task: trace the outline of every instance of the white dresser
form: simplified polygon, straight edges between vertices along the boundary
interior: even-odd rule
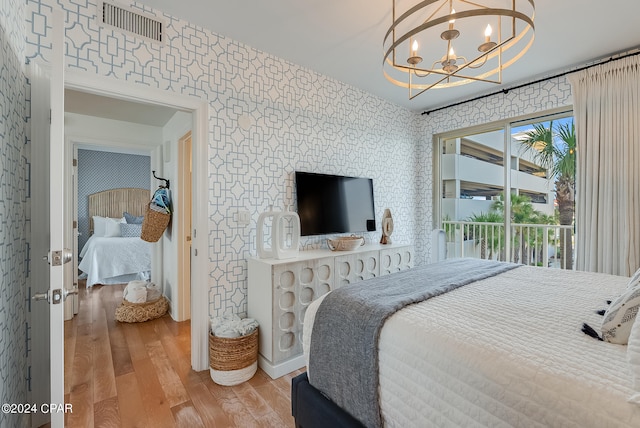
[[[409,245],[386,245],[374,244],[363,246],[353,251],[340,251],[320,250],[302,251],[297,258],[283,260],[250,258],[248,262],[248,316],[257,320],[260,325],[259,352],[259,366],[274,379],[304,366],[305,362],[302,353],[302,329],[305,311],[312,301],[329,291],[347,284],[408,269],[413,266],[413,247]]]

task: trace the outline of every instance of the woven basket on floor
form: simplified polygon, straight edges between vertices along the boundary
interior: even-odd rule
[[[153,301],[142,303],[132,303],[124,299],[121,304],[116,308],[115,317],[117,321],[130,323],[137,322],[143,322],[161,317],[168,311],[169,304],[167,299],[163,296]]]
[[[257,369],[258,345],[258,327],[252,333],[236,338],[227,338],[219,337],[209,334],[209,352],[210,372],[212,379],[218,384],[227,386],[236,385],[250,379],[255,373]]]
[[[147,207],[144,217],[141,230],[141,239],[148,242],[157,242],[161,237],[170,222],[171,214],[164,212],[159,212],[151,209],[150,204]]]

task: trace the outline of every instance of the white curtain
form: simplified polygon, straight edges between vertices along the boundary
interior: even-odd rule
[[[576,268],[582,270],[630,276],[640,265],[640,57],[635,55],[570,74],[568,78],[572,86],[577,144],[576,211]]]

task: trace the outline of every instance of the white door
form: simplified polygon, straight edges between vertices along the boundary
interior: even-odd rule
[[[65,232],[64,210],[65,204],[64,141],[64,21],[61,14],[55,14],[53,22],[53,42],[51,84],[51,116],[49,190],[50,218],[50,249],[51,253],[49,294],[50,298],[50,336],[51,398],[52,405],[65,406],[64,397],[64,306],[63,302],[66,297],[65,284],[70,284],[65,278],[65,268],[64,263],[71,261],[71,254],[67,253],[64,240]],[[51,428],[62,428],[64,424],[64,411],[56,411],[51,413]]]
[[[32,417],[32,425],[42,423],[39,419],[50,417],[52,428],[64,427],[64,412],[72,410],[64,400],[64,301],[68,292],[78,292],[65,290],[65,263],[71,259],[69,250],[65,250],[64,233],[65,224],[64,219],[64,92],[63,19],[61,14],[55,13],[53,22],[54,42],[51,68],[47,70],[34,65],[32,69],[32,110],[39,112],[33,120],[32,149],[35,155],[32,173],[32,187],[42,209],[32,207],[32,221],[46,211],[44,221],[39,224],[32,224],[32,231],[36,231],[42,241],[41,252],[34,255],[34,264],[48,262],[48,275],[44,275],[37,281],[32,277],[32,318],[38,319],[38,313],[49,312],[48,323],[49,339],[48,344],[34,340],[32,349],[31,364],[33,371],[38,371],[37,377],[32,380],[32,387],[37,388],[48,369],[50,389],[48,393],[34,390],[33,397],[38,407],[38,416]],[[47,107],[49,103],[50,115],[41,114]],[[44,229],[44,237],[40,235]],[[34,324],[34,328],[41,327]]]

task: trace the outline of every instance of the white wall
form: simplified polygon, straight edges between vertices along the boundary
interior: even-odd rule
[[[178,310],[179,292],[179,287],[190,287],[190,284],[179,284],[178,259],[178,247],[179,225],[182,220],[183,214],[177,205],[180,196],[179,192],[178,157],[179,139],[192,129],[192,114],[177,112],[163,128],[162,132],[164,163],[161,176],[170,180],[173,209],[172,218],[169,229],[164,234],[162,240],[164,251],[162,263],[164,267],[163,288],[165,294],[171,303],[170,309],[172,318],[177,321],[182,321],[190,318],[189,314]],[[186,265],[186,269],[191,268]]]

